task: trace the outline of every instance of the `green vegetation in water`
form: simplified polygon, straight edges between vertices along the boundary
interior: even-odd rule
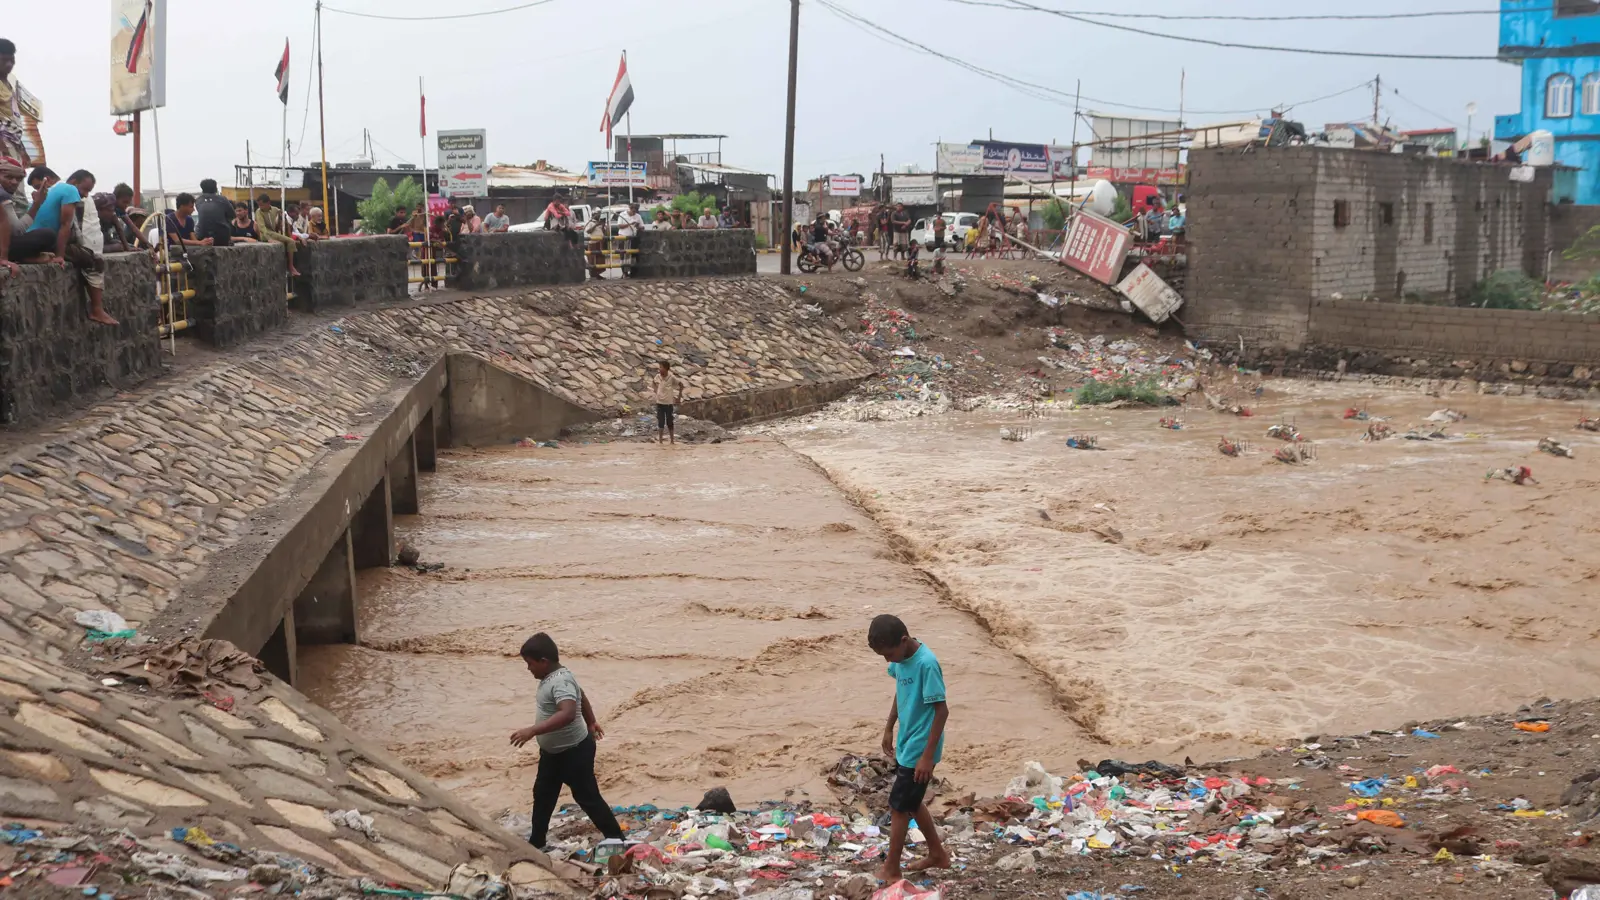
[[[1173,402],[1171,397],[1162,391],[1157,380],[1153,378],[1136,379],[1130,376],[1106,381],[1091,379],[1077,389],[1075,399],[1081,405],[1099,405],[1117,401],[1131,401],[1153,406],[1167,405]]]

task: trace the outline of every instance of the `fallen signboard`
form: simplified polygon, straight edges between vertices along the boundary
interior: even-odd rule
[[[1065,264],[1105,284],[1114,284],[1120,274],[1133,238],[1128,230],[1115,222],[1081,209],[1075,214],[1067,235],[1061,261]]]
[[[1140,263],[1128,276],[1116,285],[1118,291],[1128,298],[1134,305],[1154,322],[1159,324],[1169,318],[1183,303],[1182,297],[1146,264]]]

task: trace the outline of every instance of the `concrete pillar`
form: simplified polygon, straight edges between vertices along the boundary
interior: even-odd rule
[[[293,625],[296,642],[308,644],[356,643],[358,638],[355,577],[351,532],[347,529],[329,550],[322,563],[293,605]]]
[[[432,412],[435,424],[436,448],[449,448],[455,446],[451,426],[451,416],[450,393],[448,388],[442,392],[433,405]]]
[[[296,686],[297,672],[297,641],[295,632],[294,615],[292,607],[257,655],[267,670],[276,677],[292,686]]]
[[[436,471],[436,432],[434,411],[430,409],[424,416],[413,436],[413,442],[415,446],[418,471],[431,472]]]
[[[414,438],[409,437],[396,456],[389,464],[388,477],[392,497],[390,504],[394,515],[417,514],[420,509],[417,478],[418,464]]]
[[[376,484],[353,518],[349,529],[354,567],[358,569],[392,566],[394,554],[394,534],[389,479],[386,474]]]

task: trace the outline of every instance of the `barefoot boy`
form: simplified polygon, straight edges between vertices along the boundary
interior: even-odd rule
[[[877,876],[889,885],[902,879],[900,862],[911,820],[914,816],[927,844],[927,857],[906,867],[908,872],[950,866],[950,860],[925,801],[934,768],[942,756],[942,738],[948,715],[942,671],[933,651],[909,636],[905,624],[893,615],[879,615],[869,624],[868,646],[888,661],[888,671],[898,684],[882,739],[882,751],[896,761],[898,771],[889,796],[891,812],[890,849]]]
[[[592,708],[572,673],[560,664],[557,646],[551,637],[541,632],[529,638],[519,651],[530,673],[541,680],[536,692],[536,724],[514,732],[509,741],[518,748],[537,738],[540,753],[534,788],[530,845],[544,849],[549,823],[563,786],[569,787],[574,799],[605,838],[621,839],[625,836],[610,808],[599,791],[594,770],[596,740],[605,734],[595,721]]]

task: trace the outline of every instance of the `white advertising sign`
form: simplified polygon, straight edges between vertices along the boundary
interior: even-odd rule
[[[827,192],[833,196],[861,196],[861,176],[849,176],[833,175],[828,178]]]
[[[931,175],[892,175],[891,180],[891,202],[911,206],[923,206],[934,205],[937,201],[935,193],[935,178]]]
[[[1154,322],[1162,323],[1184,303],[1182,297],[1152,270],[1142,262],[1124,280],[1117,284],[1117,289]]]
[[[451,198],[483,197],[488,195],[487,175],[486,132],[482,129],[438,132],[438,173],[440,193]]]

